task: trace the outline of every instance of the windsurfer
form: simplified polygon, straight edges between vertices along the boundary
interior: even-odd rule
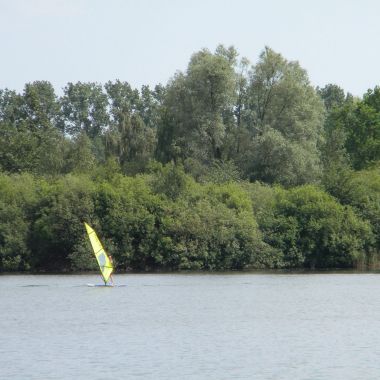
[[[114,267],[113,264],[113,259],[111,254],[109,254],[109,260],[112,267]],[[113,287],[114,283],[113,281],[112,272],[109,277],[110,281],[110,282],[112,285]]]

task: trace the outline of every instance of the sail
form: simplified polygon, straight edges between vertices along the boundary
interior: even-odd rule
[[[103,247],[96,234],[94,230],[86,223],[84,223],[91,243],[92,247],[98,263],[105,283],[107,283],[110,276],[113,271],[113,266]]]

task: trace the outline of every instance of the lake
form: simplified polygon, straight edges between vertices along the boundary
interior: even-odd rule
[[[73,379],[168,379],[260,379],[287,380],[342,379],[363,380],[380,378],[380,275],[372,273],[277,274],[238,273],[234,274],[137,274],[115,275],[115,283],[128,285],[114,288],[88,287],[87,283],[101,283],[100,277],[93,275],[0,275],[0,378],[28,380]]]

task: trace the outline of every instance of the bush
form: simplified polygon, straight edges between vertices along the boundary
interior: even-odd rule
[[[33,209],[37,200],[36,190],[38,183],[29,175],[16,175],[8,176],[0,174],[0,271],[8,271],[29,270],[30,255],[29,238],[30,225]]]
[[[286,191],[278,189],[276,198],[275,213],[272,228],[268,234],[272,239],[271,244],[283,250],[285,260],[288,266],[319,268],[352,267],[358,260],[362,260],[368,252],[367,248],[373,243],[373,234],[370,224],[356,215],[351,207],[341,205],[331,196],[314,186],[307,185]]]
[[[170,164],[165,167],[158,165],[149,175],[128,177],[114,171],[111,176],[96,174],[92,180],[84,174],[62,176],[48,181],[25,175],[0,176],[0,271],[26,270],[49,271],[94,270],[97,266],[82,221],[90,223],[97,232],[106,250],[112,253],[117,270],[223,270],[253,268],[309,267],[314,268],[352,267],[358,262],[369,261],[376,247],[371,224],[378,235],[378,178],[369,172],[363,172],[354,177],[349,193],[352,206],[339,204],[336,199],[314,186],[301,186],[287,190],[258,183],[197,183],[179,167]]]
[[[67,175],[51,182],[42,195],[37,207],[31,230],[31,234],[30,245],[32,253],[31,267],[36,270],[50,270],[54,271],[65,270],[70,270],[71,266],[70,259],[70,255],[81,241],[83,240],[85,231],[83,225],[83,221],[93,221],[93,199],[94,185],[87,177]]]

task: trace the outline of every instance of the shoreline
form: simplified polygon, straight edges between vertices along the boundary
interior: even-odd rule
[[[254,275],[302,275],[325,274],[380,274],[380,269],[342,269],[336,268],[334,269],[263,269],[257,270],[253,269],[241,270],[211,271],[190,271],[192,270],[182,271],[118,271],[113,273],[113,275],[216,275],[214,276],[223,275],[245,275],[249,274]],[[74,272],[76,271],[69,272],[65,271],[59,272],[30,272],[27,271],[23,272],[1,272],[0,276],[18,276],[22,275],[33,276],[56,276],[91,275],[97,275],[100,273],[96,271],[82,271]]]

